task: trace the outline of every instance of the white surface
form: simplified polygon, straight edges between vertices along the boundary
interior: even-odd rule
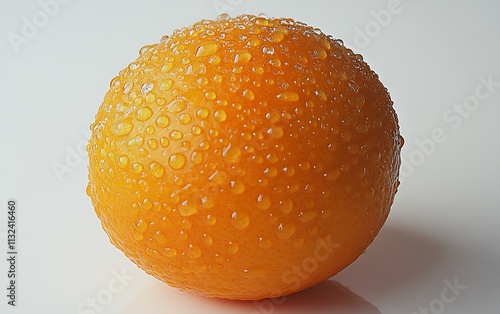
[[[161,36],[203,18],[214,18],[218,15],[216,4],[227,4],[222,8],[231,15],[247,13],[294,17],[344,40],[347,46],[362,54],[390,91],[399,115],[402,134],[405,138],[403,173],[404,179],[387,223],[374,243],[358,261],[333,278],[373,306],[350,309],[347,313],[476,313],[500,313],[500,183],[500,146],[498,141],[500,109],[500,43],[498,39],[500,5],[490,1],[457,1],[401,0],[390,20],[378,22],[373,13],[390,8],[393,1],[252,1],[248,0],[132,1],[70,1],[57,7],[34,35],[17,46],[10,42],[9,33],[21,34],[25,20],[44,14],[39,1],[12,1],[0,0],[0,93],[1,97],[0,204],[0,313],[344,313],[339,306],[346,300],[346,292],[327,282],[312,290],[287,298],[281,304],[215,301],[179,292],[144,274],[108,243],[85,193],[87,159],[78,152],[85,144],[88,128],[113,76],[136,57],[140,46],[159,41]],[[6,305],[7,270],[5,233],[7,198],[18,198],[19,257],[18,307]],[[441,129],[441,140],[424,156],[418,142],[427,142],[435,129]],[[478,95],[481,101],[462,117],[452,111],[454,104],[472,103]],[[58,178],[52,166],[55,162],[67,164],[71,171]],[[479,85],[489,77],[495,82],[489,91]],[[447,286],[455,282],[460,285],[456,296]],[[367,30],[371,37],[361,38],[358,30]],[[91,298],[97,298],[96,308],[92,309]]]

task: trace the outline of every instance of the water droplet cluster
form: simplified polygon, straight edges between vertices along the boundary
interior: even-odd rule
[[[147,269],[150,273],[174,285],[195,273],[216,274],[226,267],[240,267],[239,278],[262,278],[268,275],[264,268],[255,266],[245,258],[250,250],[278,258],[314,246],[320,238],[333,233],[331,223],[344,220],[337,208],[346,208],[359,214],[359,221],[381,225],[386,217],[397,186],[386,187],[385,182],[397,182],[398,150],[402,144],[398,134],[396,119],[389,96],[375,74],[359,56],[343,46],[342,42],[302,23],[291,20],[244,15],[233,18],[222,16],[216,21],[202,21],[190,27],[179,29],[158,44],[142,47],[138,58],[114,79],[92,126],[92,138],[88,148],[90,159],[88,192],[97,208],[101,208],[101,200],[111,199],[110,205],[96,211],[112,241],[143,268],[157,259],[164,268]],[[125,222],[116,227],[117,215]],[[126,245],[129,239],[137,245]]]

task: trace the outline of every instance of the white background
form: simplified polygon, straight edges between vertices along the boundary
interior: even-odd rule
[[[499,5],[492,1],[456,1],[400,0],[399,5],[392,7],[393,0],[361,1],[257,1],[253,0],[125,1],[60,1],[50,14],[44,13],[43,3],[52,3],[56,0],[26,1],[0,0],[0,257],[0,313],[399,313],[500,313],[500,307],[500,144],[498,139],[500,110],[500,76]],[[390,91],[400,118],[401,131],[406,140],[403,152],[402,183],[387,223],[366,253],[347,269],[314,289],[287,298],[280,305],[272,302],[234,302],[211,300],[179,292],[141,272],[109,243],[85,194],[87,157],[81,153],[88,136],[88,129],[112,78],[136,57],[141,46],[157,42],[163,35],[204,18],[213,19],[222,10],[232,15],[247,13],[296,18],[344,40],[347,46],[362,54]],[[18,307],[7,306],[6,214],[8,198],[18,199]],[[349,294],[335,284],[340,283],[371,306],[342,308]],[[34,18],[39,18],[37,29],[23,35],[23,27]],[[58,175],[53,167],[58,164],[66,165],[70,171]],[[455,293],[447,287],[451,284],[459,285]]]

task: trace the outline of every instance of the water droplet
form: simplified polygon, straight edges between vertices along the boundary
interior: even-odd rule
[[[166,107],[168,112],[173,113],[178,113],[185,109],[186,105],[186,102],[182,99],[176,99],[169,103]]]
[[[125,168],[127,167],[129,163],[129,159],[126,155],[122,155],[118,160],[118,164],[120,168]]]
[[[279,158],[277,157],[279,156],[274,153],[270,153],[266,155],[266,159],[270,161],[269,162],[273,164],[277,162],[278,162]]]
[[[263,46],[262,48],[262,52],[267,55],[273,55],[275,51],[273,46]]]
[[[191,258],[198,258],[200,257],[202,252],[199,246],[193,244],[189,244],[188,249],[188,256]]]
[[[163,147],[167,147],[169,146],[169,142],[168,138],[164,137],[163,136],[160,140],[160,145]]]
[[[365,97],[363,95],[359,95],[359,93],[353,100],[353,104],[359,107],[363,107],[365,103]]]
[[[216,170],[213,174],[208,177],[209,180],[216,184],[220,186],[224,185],[228,182],[229,178],[229,175],[224,171],[222,171]]]
[[[237,253],[239,249],[239,247],[238,243],[234,242],[229,242],[228,249],[229,254],[232,254],[233,255]]]
[[[231,221],[234,227],[239,230],[242,230],[248,227],[250,222],[250,218],[249,215],[243,212],[235,212],[237,211],[233,212],[231,218],[232,218]]]
[[[261,156],[259,155],[254,155],[253,157],[252,155],[252,160],[253,160],[258,164],[262,164],[264,160],[265,159]]]
[[[214,255],[214,260],[217,261],[215,262],[220,264],[223,263],[225,260],[224,256],[220,255],[222,254],[217,253],[215,254]]]
[[[216,53],[219,49],[220,48],[217,43],[213,42],[207,42],[197,47],[196,54],[197,57],[208,56]]]
[[[282,240],[284,240],[288,239],[295,233],[296,229],[294,225],[292,224],[284,223],[280,223],[276,231],[277,236]]]
[[[351,140],[351,136],[352,137],[350,132],[346,131],[345,132],[341,132],[341,136],[342,138],[345,142],[349,142]]]
[[[218,137],[219,133],[220,132],[216,129],[211,129],[210,128],[209,133],[210,136],[215,138]]]
[[[195,125],[191,127],[191,133],[194,135],[200,135],[202,131],[201,127],[197,125]]]
[[[152,209],[153,207],[153,203],[148,199],[144,199],[142,206],[143,209],[147,211]],[[152,226],[154,223],[149,224]]]
[[[129,146],[141,146],[143,144],[144,140],[142,136],[140,135],[138,135],[128,141],[127,144]]]
[[[257,74],[263,74],[264,72],[264,68],[261,66],[254,66],[256,67],[252,67],[252,72],[253,72]]]
[[[186,74],[191,75],[201,75],[205,73],[206,73],[206,65],[200,62],[193,62],[189,64],[186,69]]]
[[[271,202],[269,196],[265,195],[259,194],[257,198],[257,208],[262,210],[266,210],[270,208],[271,204]]]
[[[144,237],[144,233],[139,232],[135,231],[133,231],[133,236],[136,241],[141,241]]]
[[[156,103],[158,106],[162,106],[165,105],[166,101],[165,99],[160,97],[160,98],[157,99]]]
[[[223,80],[223,76],[219,74],[215,74],[213,77],[213,81],[217,83],[221,83]]]
[[[191,122],[191,115],[187,113],[184,113],[179,116],[179,122],[182,124],[189,124],[187,123]]]
[[[262,40],[258,38],[254,37],[251,38],[250,37],[246,44],[247,46],[254,47],[260,46],[262,44]]]
[[[265,179],[259,179],[258,178],[257,183],[260,185],[258,186],[265,187],[268,185],[268,180],[264,178]]]
[[[159,163],[157,162],[153,162],[149,165],[149,169],[150,169],[152,175],[157,178],[161,178],[164,175],[165,171],[164,167]]]
[[[141,219],[140,219],[133,225],[135,230],[139,232],[144,233],[147,229],[147,224]]]
[[[277,98],[283,101],[290,102],[296,102],[299,100],[299,96],[296,92],[292,92],[288,91],[289,92],[284,92],[277,95]]]
[[[271,128],[266,132],[274,138],[279,139],[283,137],[284,133],[283,128],[279,126],[275,126]]]
[[[190,141],[183,141],[181,145],[182,146],[182,150],[186,151],[190,149],[192,145]]]
[[[208,100],[215,100],[217,96],[218,95],[214,92],[212,91],[208,91],[206,92],[205,93],[205,98]]]
[[[204,26],[198,25],[195,30],[198,34],[204,34],[206,32],[206,28]],[[194,33],[193,34],[194,36]]]
[[[227,118],[227,114],[226,114],[225,110],[221,109],[219,109],[215,111],[214,114],[215,119],[220,122],[224,122]]]
[[[195,150],[191,155],[191,160],[193,163],[198,165],[202,163],[203,161],[203,154]]]
[[[337,59],[341,59],[343,56],[341,52],[337,50],[334,50],[331,52],[333,56]]]
[[[202,86],[206,86],[209,82],[208,78],[204,77],[199,77],[197,81],[197,84]]]
[[[277,68],[281,67],[282,62],[281,61],[281,60],[276,58],[269,61],[269,63],[275,67],[279,67]]]
[[[359,146],[355,144],[350,144],[347,146],[347,150],[349,154],[358,154],[359,150]]]
[[[149,82],[147,83],[142,84],[141,89],[141,93],[146,94],[152,90],[153,88],[153,84]]]
[[[323,60],[327,58],[328,55],[327,55],[326,51],[322,48],[317,48],[316,50],[316,54],[317,54],[319,58]]]
[[[137,65],[138,64],[132,63],[128,66],[129,70],[133,71],[137,69]]]
[[[224,148],[222,155],[226,161],[232,163],[236,163],[240,161],[241,157],[241,150],[236,146],[232,146],[232,144],[229,144],[228,146]]]
[[[129,120],[125,120],[115,123],[115,124],[112,130],[115,135],[120,136],[124,136],[129,134],[132,130],[134,126]]]
[[[222,99],[218,100],[217,101],[216,103],[220,106],[222,106],[227,107],[228,103],[227,100],[220,100]]]
[[[170,120],[168,116],[164,115],[160,115],[157,117],[156,124],[157,126],[161,128],[165,128],[170,124]]]
[[[152,93],[148,93],[146,97],[146,103],[152,103],[156,100],[156,96],[155,94],[151,92]]]
[[[181,230],[179,233],[179,238],[182,240],[186,240],[188,237],[187,231],[186,233],[184,230]]]
[[[174,153],[176,154],[171,155],[169,159],[169,166],[173,169],[177,170],[183,168],[186,163],[186,158],[183,154],[179,153]]]
[[[203,235],[204,243],[207,245],[212,245],[213,241],[213,239],[210,235],[204,234]]]
[[[165,243],[167,240],[166,236],[161,233],[161,231],[157,230],[159,231],[156,231],[154,235],[154,239],[159,243]]]
[[[170,89],[171,88],[173,84],[173,80],[169,79],[166,80],[160,83],[159,88],[161,91],[165,91]]]
[[[125,187],[127,190],[131,190],[133,187],[135,183],[135,181],[129,178],[125,180]],[[132,208],[134,208],[134,205],[137,205],[133,203]]]
[[[272,242],[268,239],[266,239],[262,237],[260,237],[259,240],[258,244],[261,248],[266,249],[267,249],[271,248],[272,244]]]
[[[148,147],[154,150],[155,149],[158,147],[158,143],[156,139],[149,139],[148,142]]]
[[[177,250],[174,248],[170,248],[166,247],[168,248],[164,248],[163,253],[161,253],[165,256],[170,257],[175,257],[177,254]]]
[[[137,174],[141,173],[143,170],[143,165],[140,163],[137,162],[132,165],[133,172]]]
[[[297,249],[301,248],[303,246],[304,240],[303,238],[298,238],[294,239],[294,247]]]
[[[173,63],[172,62],[168,62],[166,63],[162,66],[162,67],[160,71],[163,73],[169,72],[173,67]],[[169,81],[171,81],[170,79]]]
[[[288,214],[292,211],[293,207],[293,201],[289,199],[285,199],[280,201],[280,208],[282,213]]]
[[[220,21],[226,21],[230,19],[230,15],[226,13],[221,13],[223,14],[219,14],[217,17],[217,20]]]
[[[293,167],[284,167],[283,170],[288,176],[293,176],[295,173],[295,168]]]
[[[199,119],[205,119],[208,115],[209,114],[209,110],[206,108],[201,108],[197,110],[196,115]]]
[[[206,223],[211,226],[215,225],[217,220],[215,216],[208,214],[210,215],[207,215],[206,219]]]
[[[203,142],[200,142],[199,146],[201,150],[205,150],[205,151],[209,149],[210,147],[210,143],[206,141],[201,141]]]
[[[329,181],[333,181],[337,179],[341,173],[341,172],[338,168],[331,171],[326,174],[326,180]]]
[[[160,212],[164,206],[158,202],[155,202],[154,205],[154,211],[156,212]]]
[[[271,40],[271,41],[276,42],[280,42],[284,39],[285,35],[282,31],[277,30],[273,32],[272,32],[270,36]]]
[[[274,177],[276,176],[278,172],[276,168],[274,167],[269,167],[264,170],[264,174],[268,176],[269,177]]]
[[[179,140],[183,138],[183,133],[177,130],[172,130],[174,131],[171,131],[169,135],[170,139],[175,140]]]
[[[243,193],[245,189],[245,186],[243,182],[239,180],[235,180],[230,182],[231,190],[232,193],[238,195]]]
[[[210,55],[208,62],[213,65],[219,65],[222,60],[220,56],[218,55],[212,55],[211,57]],[[221,83],[216,79],[215,78],[217,76],[219,78],[221,76],[217,75],[215,76],[214,75],[214,81]]]
[[[322,33],[321,29],[317,28],[313,28],[313,32],[318,35],[321,35]]]
[[[365,134],[368,130],[368,125],[364,124],[357,124],[355,127],[358,133]]]
[[[185,201],[183,202],[182,202],[178,209],[181,216],[186,217],[193,215],[197,213],[198,209],[197,206],[186,201]],[[185,228],[189,230],[191,228]]]
[[[255,96],[252,90],[248,89],[244,89],[246,90],[243,90],[242,95],[244,98],[251,101],[255,99]]]
[[[280,121],[280,116],[278,112],[274,111],[266,113],[266,118],[273,124],[278,123],[276,122]]]
[[[235,63],[248,63],[252,58],[252,54],[246,50],[241,50],[243,51],[238,51],[235,55],[233,61]]]
[[[140,121],[145,121],[149,119],[152,116],[153,112],[150,107],[145,106],[138,109],[137,108],[136,115],[136,119]]]
[[[307,223],[311,221],[317,216],[317,212],[313,211],[307,211],[305,212],[301,212],[298,214],[299,220],[299,221],[303,223]],[[306,207],[308,207],[307,205]]]
[[[305,171],[309,170],[311,166],[309,162],[308,161],[304,161],[306,162],[299,163],[299,168],[304,171]]]
[[[264,16],[259,16],[259,18],[255,19],[255,23],[259,25],[266,26],[270,25],[270,22],[268,18]]]

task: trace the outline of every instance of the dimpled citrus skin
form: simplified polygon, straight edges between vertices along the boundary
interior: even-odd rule
[[[215,21],[202,21],[162,38],[160,43],[143,47],[138,58],[114,78],[92,125],[92,135],[88,146],[89,160],[89,184],[87,190],[97,214],[112,243],[144,271],[174,287],[212,297],[249,300],[286,295],[309,287],[334,275],[354,261],[372,241],[386,220],[397,189],[402,139],[390,96],[375,74],[361,58],[336,40],[302,23],[287,19],[278,19],[245,15],[236,17],[221,16]]]

